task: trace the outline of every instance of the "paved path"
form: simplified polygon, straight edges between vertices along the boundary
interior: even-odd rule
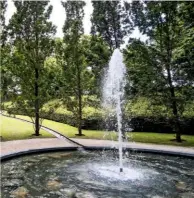
[[[35,138],[37,139],[19,140],[1,142],[1,157],[12,154],[24,151],[28,151],[37,149],[54,148],[64,148],[69,147],[74,148],[78,148],[75,144],[71,143],[68,141],[63,139],[51,138],[42,139],[40,138]],[[159,145],[140,143],[125,143],[124,147],[125,146],[132,149],[139,150],[153,151],[168,152],[186,154],[194,157],[194,147],[190,147],[190,148],[175,146]],[[78,142],[86,147],[117,147],[119,143],[106,140],[102,140],[82,139],[73,139],[73,140]]]
[[[46,138],[44,139],[38,138],[34,139],[20,140],[18,140],[1,142],[1,156],[3,156],[24,151],[32,150],[37,149],[51,148],[62,147],[74,147],[76,146],[72,144],[67,141],[61,140],[63,139],[51,138]]]
[[[168,151],[186,152],[194,154],[194,147],[185,147],[179,146],[163,145],[159,145],[147,143],[142,143],[130,142],[126,142],[128,143],[124,143],[124,147],[126,147],[136,149],[152,149]],[[106,140],[102,140],[84,139],[77,139],[73,138],[73,140],[85,146],[107,146],[118,147],[118,142],[114,141]]]

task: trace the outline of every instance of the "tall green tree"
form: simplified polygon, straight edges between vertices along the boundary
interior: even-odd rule
[[[114,50],[115,48],[119,48],[120,46],[124,41],[123,38],[131,32],[131,23],[129,19],[128,14],[123,6],[122,6],[120,1],[92,1],[93,7],[93,12],[91,20],[92,24],[91,33],[94,35],[100,35],[108,44],[111,50]]]
[[[66,100],[68,100],[66,104],[71,108],[75,117],[76,121],[76,125],[78,129],[78,135],[82,135],[82,120],[83,98],[83,94],[84,94],[83,90],[87,84],[85,84],[88,72],[86,68],[87,67],[85,63],[85,58],[82,52],[81,37],[84,34],[83,23],[85,1],[68,1],[66,2],[62,2],[63,7],[65,8],[66,14],[66,20],[63,28],[64,36],[64,45],[65,43],[64,49],[63,58],[64,80],[68,83],[65,83],[64,98]]]
[[[176,132],[176,140],[181,143],[181,126],[180,122],[185,103],[191,101],[191,97],[192,87],[187,77],[185,78],[186,74],[179,63],[178,59],[179,55],[177,50],[180,49],[180,43],[179,41],[182,37],[182,22],[179,14],[185,10],[180,9],[181,2],[161,2],[138,1],[132,3],[130,7],[131,11],[131,17],[133,20],[135,26],[139,27],[140,31],[148,36],[148,40],[146,44],[138,40],[130,40],[128,48],[125,52],[126,64],[128,65],[129,73],[129,77],[132,87],[131,92],[142,95],[147,95],[154,102],[160,104],[164,104],[171,109],[172,115],[174,122],[174,128]]]
[[[15,87],[17,82],[15,77],[11,72],[9,69],[9,66],[11,62],[11,45],[8,38],[7,27],[7,26],[5,23],[5,14],[7,7],[7,1],[1,1],[0,4],[0,47],[0,55],[1,71],[0,69],[1,75],[1,81],[0,85],[1,95],[1,108],[4,109],[4,103],[10,99],[12,95],[13,90]]]
[[[16,76],[19,82],[17,86],[17,89],[15,94],[16,104],[19,104],[19,107],[26,111],[27,115],[34,117],[35,131],[35,135],[39,137],[40,121],[40,111],[43,106],[43,104],[49,100],[49,92],[48,94],[49,83],[45,74],[46,71],[44,67],[44,63],[47,57],[51,55],[53,48],[54,44],[53,37],[56,31],[55,26],[49,21],[50,15],[52,11],[52,7],[48,1],[14,1],[14,3],[16,10],[11,19],[9,25],[9,33],[11,40],[13,48],[12,49],[12,64],[10,67],[11,72]]]
[[[0,4],[0,40],[0,53],[1,71],[1,86],[0,84],[1,92],[1,105],[7,99],[8,95],[8,90],[7,88],[10,83],[11,85],[11,81],[10,74],[7,70],[6,65],[8,62],[8,54],[9,50],[7,43],[7,35],[5,21],[5,14],[7,6],[7,1],[1,1]]]

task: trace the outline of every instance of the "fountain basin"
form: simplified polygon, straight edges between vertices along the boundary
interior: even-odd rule
[[[192,197],[194,194],[194,180],[193,159],[179,157],[150,154],[145,153],[141,154],[126,152],[123,160],[124,168],[123,173],[119,173],[118,160],[118,155],[117,151],[105,151],[82,151],[49,153],[26,156],[6,161],[2,163],[2,197],[18,197],[18,194],[23,195],[19,197],[60,197],[101,197],[105,198],[118,197],[124,198],[135,197],[150,197],[154,198],[159,197]]]

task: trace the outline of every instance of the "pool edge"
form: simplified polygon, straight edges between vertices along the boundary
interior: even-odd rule
[[[80,147],[79,147],[54,147],[49,148],[33,149],[22,151],[6,154],[0,157],[1,162],[13,159],[14,158],[20,157],[28,155],[38,154],[50,152],[70,151],[78,151],[80,150]],[[147,153],[160,155],[164,155],[182,157],[194,159],[194,153],[188,153],[175,151],[171,151],[154,149],[138,148],[126,147],[125,150],[138,153]],[[82,148],[85,150],[93,151],[100,150],[112,150],[117,149],[109,146],[103,147],[105,146],[83,146],[85,147],[81,147]]]

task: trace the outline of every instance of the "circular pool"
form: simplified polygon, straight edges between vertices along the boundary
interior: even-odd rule
[[[194,197],[194,160],[192,159],[162,155],[131,153],[126,152],[123,159],[124,167],[122,174],[119,172],[118,161],[118,153],[114,151],[98,151],[94,152],[86,151],[77,151],[73,152],[62,152],[31,155],[6,161],[1,164],[2,179],[1,188],[3,198],[17,197],[26,198],[85,198],[171,198],[190,198]]]

